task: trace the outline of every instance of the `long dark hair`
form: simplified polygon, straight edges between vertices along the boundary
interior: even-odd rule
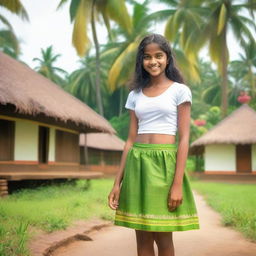
[[[137,90],[141,89],[145,87],[149,84],[150,80],[150,76],[147,71],[143,68],[143,64],[144,52],[146,46],[151,43],[155,43],[158,44],[161,49],[166,53],[168,62],[165,71],[166,76],[171,80],[176,82],[183,83],[184,83],[184,80],[180,72],[176,66],[174,57],[170,46],[169,43],[165,37],[159,34],[150,34],[143,38],[138,47],[136,58],[136,62],[134,76],[129,86],[131,90],[133,89]]]

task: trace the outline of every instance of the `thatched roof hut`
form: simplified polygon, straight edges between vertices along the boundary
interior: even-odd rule
[[[13,115],[41,121],[61,126],[65,125],[72,129],[84,132],[101,132],[116,133],[112,127],[105,119],[83,103],[43,76],[37,73],[25,65],[0,52],[0,107],[1,113],[5,112]]]
[[[88,148],[92,148],[102,150],[118,151],[122,151],[124,148],[124,146],[125,142],[115,135],[114,134],[100,133],[91,133],[87,134],[81,134],[80,136],[79,145],[81,146],[85,146],[85,144]]]
[[[99,133],[91,133],[87,134],[80,134],[80,155],[81,163],[87,163],[90,170],[95,171],[101,171],[107,174],[113,174],[117,172],[119,168],[122,152],[124,148],[125,142],[113,134]]]
[[[206,133],[191,144],[190,150],[190,154],[194,154],[198,156],[203,155],[204,159],[204,172],[210,174],[236,174],[247,173],[256,174],[256,112],[246,104],[244,104],[220,122]]]
[[[251,144],[256,143],[256,111],[251,108],[246,104],[244,104],[239,108],[237,109],[211,129],[202,136],[196,140],[191,144],[190,151],[192,154],[197,152],[198,150],[202,149],[202,146],[209,144]]]

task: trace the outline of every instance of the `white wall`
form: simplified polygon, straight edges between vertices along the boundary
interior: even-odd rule
[[[236,171],[236,150],[235,145],[217,144],[213,144],[211,145],[206,145],[205,148],[205,153],[204,157],[205,161],[205,171]]]
[[[48,161],[55,161],[55,129],[53,128],[48,128],[50,129],[49,140],[49,157]]]
[[[27,161],[38,161],[38,125],[35,124],[30,122],[18,120],[15,125],[15,141],[14,156],[14,160]]]
[[[252,171],[256,171],[256,144],[253,144],[252,147]]]

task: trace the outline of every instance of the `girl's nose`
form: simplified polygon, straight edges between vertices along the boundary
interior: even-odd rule
[[[156,59],[155,58],[151,58],[150,63],[151,64],[156,64]]]

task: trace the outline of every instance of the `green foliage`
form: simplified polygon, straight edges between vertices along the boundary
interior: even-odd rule
[[[35,70],[39,73],[56,83],[61,86],[64,86],[66,81],[67,72],[64,70],[58,67],[54,66],[54,64],[61,55],[59,54],[54,54],[53,52],[53,48],[54,47],[50,46],[45,49],[41,49],[41,52],[42,58],[34,58],[33,61],[35,61],[39,62],[39,66],[35,67]]]
[[[119,117],[116,116],[111,119],[110,122],[111,124],[117,132],[118,136],[124,140],[128,140],[127,139],[129,128],[129,119],[130,121],[129,112],[127,111]]]
[[[222,215],[222,223],[226,226],[231,226],[242,232],[246,236],[256,242],[256,217],[255,213],[256,203],[256,199],[255,195],[256,191],[256,186],[253,184],[235,184],[221,183],[207,182],[193,181],[191,186],[203,195],[209,204],[211,206]]]
[[[33,234],[29,233],[30,227],[42,229],[50,233],[55,230],[64,229],[70,225],[75,220],[86,220],[94,217],[109,220],[113,220],[113,213],[107,204],[107,197],[112,187],[113,180],[109,179],[104,179],[91,181],[89,186],[86,180],[78,180],[72,184],[68,182],[58,185],[47,186],[34,189],[25,189],[13,194],[6,198],[0,200],[0,255],[7,256],[24,255],[28,255],[27,244],[28,240],[33,238]]]

